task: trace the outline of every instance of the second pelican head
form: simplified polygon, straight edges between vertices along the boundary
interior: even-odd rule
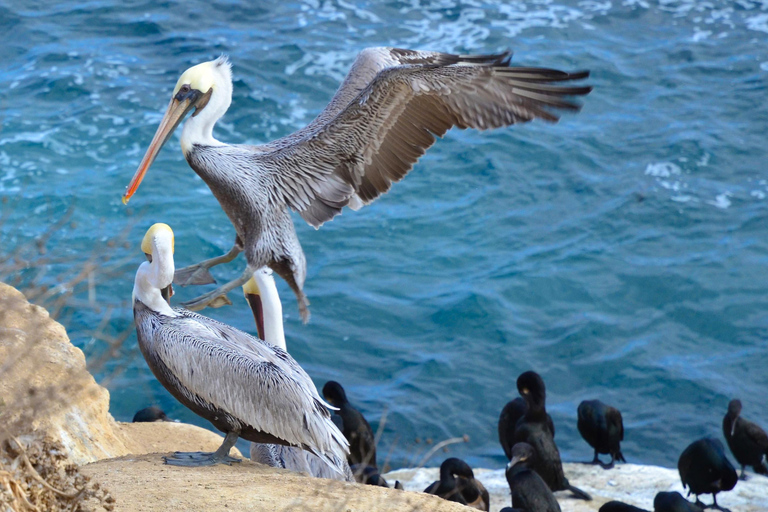
[[[148,261],[141,264],[137,272],[133,292],[134,300],[139,300],[153,310],[165,313],[172,311],[169,305],[170,298],[173,294],[172,284],[175,268],[173,255],[175,241],[173,231],[166,223],[155,223],[146,233],[142,240],[141,247],[146,256]]]

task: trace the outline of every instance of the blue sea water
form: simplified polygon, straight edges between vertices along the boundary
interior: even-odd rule
[[[137,409],[157,403],[174,418],[212,428],[176,402],[155,380],[137,348],[130,301],[134,270],[144,258],[138,245],[147,226],[162,220],[175,228],[178,267],[220,254],[230,248],[234,231],[205,185],[184,162],[176,137],[165,147],[128,208],[119,200],[156,128],[179,74],[190,65],[228,53],[235,76],[233,106],[215,129],[219,140],[260,144],[306,125],[326,104],[359,50],[377,45],[476,53],[513,49],[515,64],[591,71],[592,92],[579,115],[565,115],[558,125],[536,122],[490,132],[450,131],[389,194],[359,212],[348,212],[316,231],[294,216],[307,259],[312,321],[302,326],[291,294],[281,280],[288,348],[321,388],[329,378],[343,382],[351,399],[382,432],[378,455],[394,468],[417,463],[432,441],[467,434],[471,440],[448,450],[476,466],[498,468],[505,462],[495,434],[499,410],[514,396],[516,375],[533,368],[544,378],[564,460],[591,460],[592,452],[576,431],[576,407],[582,399],[599,398],[623,410],[626,433],[624,453],[629,461],[674,466],[683,447],[700,436],[718,435],[729,398],[741,397],[746,416],[768,427],[768,226],[768,101],[768,1],[505,1],[457,0],[365,2],[341,1],[270,2],[93,0],[78,2],[0,2],[0,254],[25,253],[30,267],[0,276],[23,287],[34,281],[50,287],[45,304],[72,293],[58,314],[98,378],[111,392],[111,413],[119,420],[129,420]],[[256,331],[246,305],[233,293],[234,305],[206,313],[249,332]],[[213,269],[220,282],[240,275],[244,260]],[[66,283],[90,262],[97,264],[89,279],[71,288]],[[178,301],[193,298],[203,289],[176,289]],[[107,350],[109,338],[126,338],[115,350]],[[45,245],[34,242],[55,225]],[[427,464],[440,464],[442,452]]]

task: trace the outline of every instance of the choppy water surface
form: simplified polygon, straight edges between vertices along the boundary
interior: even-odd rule
[[[537,2],[427,1],[395,2],[269,2],[256,9],[239,2],[92,1],[3,3],[0,9],[0,195],[2,252],[11,251],[38,237],[74,207],[48,240],[44,267],[23,274],[50,286],[76,274],[90,257],[110,258],[94,277],[90,293],[78,291],[60,316],[112,395],[112,414],[122,421],[150,403],[159,403],[172,417],[210,427],[180,405],[154,380],[136,345],[135,333],[102,365],[107,336],[118,336],[132,325],[130,298],[135,267],[144,259],[137,245],[149,224],[162,220],[175,228],[177,264],[182,267],[229,249],[234,231],[207,188],[184,161],[176,141],[166,146],[128,208],[119,199],[153,134],[179,74],[190,65],[227,53],[234,63],[234,105],[215,131],[220,140],[255,144],[289,133],[310,121],[328,101],[359,49],[379,45],[481,53],[513,48],[517,64],[591,70],[594,89],[581,112],[552,125],[539,122],[489,133],[451,131],[392,192],[358,213],[347,212],[317,232],[295,217],[308,262],[306,291],[312,302],[312,322],[304,327],[298,320],[293,297],[281,280],[289,349],[319,385],[336,378],[376,427],[387,410],[380,452],[395,467],[417,462],[426,440],[469,434],[471,442],[450,449],[476,466],[499,467],[504,458],[496,439],[496,419],[503,404],[516,395],[514,380],[523,370],[536,369],[545,379],[564,459],[591,459],[591,451],[576,432],[576,407],[582,399],[599,397],[623,410],[627,435],[625,454],[630,461],[674,465],[682,448],[700,435],[716,435],[729,398],[740,396],[747,416],[767,426],[768,354],[767,150],[768,2],[623,1]],[[235,306],[208,312],[213,317],[254,332],[251,315],[235,293]],[[222,281],[240,274],[244,260],[214,270]],[[179,289],[180,301],[194,297],[201,289]]]

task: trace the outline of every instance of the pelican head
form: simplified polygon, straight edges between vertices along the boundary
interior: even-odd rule
[[[134,300],[139,300],[147,306],[154,310],[162,313],[175,315],[169,305],[170,298],[173,294],[172,283],[175,269],[173,256],[174,252],[174,235],[172,230],[167,224],[155,223],[146,233],[141,244],[141,249],[145,254],[148,261],[141,264],[136,275],[133,296]]]
[[[250,306],[253,313],[259,337],[266,342],[279,347],[287,351],[283,327],[282,308],[272,271],[266,266],[255,271],[253,275],[243,286],[243,293]]]
[[[123,197],[123,204],[127,203],[139,186],[146,172],[153,162],[161,149],[187,115],[194,109],[192,116],[186,124],[182,136],[182,148],[186,156],[194,143],[218,144],[212,136],[212,130],[215,123],[226,111],[231,103],[232,89],[231,66],[226,56],[222,56],[215,60],[202,63],[188,69],[181,75],[175,87],[167,110],[159,126],[139,167],[128,186]]]

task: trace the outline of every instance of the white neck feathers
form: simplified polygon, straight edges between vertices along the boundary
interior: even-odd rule
[[[260,269],[255,272],[253,276],[258,286],[261,298],[264,318],[264,331],[265,341],[271,344],[279,347],[287,351],[287,347],[284,334],[282,308],[274,278],[270,272]]]
[[[184,124],[181,137],[181,144],[182,150],[186,156],[195,144],[219,146],[224,144],[214,138],[212,132],[216,123],[226,112],[231,104],[232,92],[231,74],[228,68],[212,66],[215,71],[216,78],[212,89],[211,96],[207,104],[193,116],[189,117]],[[208,91],[200,91],[204,94]]]
[[[137,272],[133,292],[133,300],[139,300],[146,306],[152,310],[167,316],[178,316],[162,296],[161,291],[172,283],[175,270],[171,237],[168,233],[159,233],[152,241],[152,262],[143,262]]]

